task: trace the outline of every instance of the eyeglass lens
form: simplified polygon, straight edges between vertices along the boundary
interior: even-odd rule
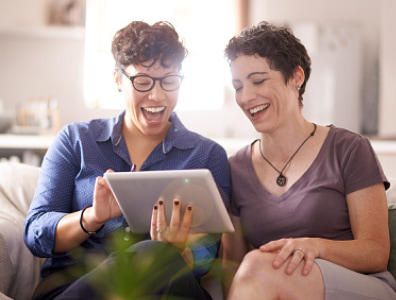
[[[160,82],[161,87],[166,91],[173,91],[179,88],[182,80],[181,76],[175,75],[169,75],[165,77],[159,78],[153,78],[149,76],[143,75],[140,76],[137,76],[133,78],[132,82],[135,88],[139,91],[148,91],[150,90],[154,87],[156,79],[157,80],[161,81]]]

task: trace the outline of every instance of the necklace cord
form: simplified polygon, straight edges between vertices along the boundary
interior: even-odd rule
[[[314,125],[314,129],[313,130],[309,135],[302,143],[297,149],[294,153],[286,163],[280,172],[266,157],[265,157],[262,151],[261,144],[261,139],[259,139],[259,148],[260,154],[265,161],[276,171],[278,172],[281,177],[283,174],[283,172],[290,162],[302,147],[307,141],[310,137],[314,136],[315,132],[316,132],[317,126],[315,123],[311,123]]]

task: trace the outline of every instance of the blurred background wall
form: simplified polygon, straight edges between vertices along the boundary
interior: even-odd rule
[[[318,72],[313,64],[313,73],[323,74],[309,80],[306,101],[306,113],[317,122],[333,122],[337,125],[343,125],[343,120],[353,121],[352,129],[368,135],[386,138],[396,138],[396,119],[394,115],[396,108],[396,56],[395,30],[393,24],[396,7],[396,0],[335,0],[331,1],[319,0],[230,0],[230,5],[239,4],[238,10],[244,15],[233,16],[240,26],[254,24],[263,20],[290,25],[301,34],[300,38],[313,50],[328,49],[339,49],[343,43],[355,45],[349,47],[340,61],[344,60],[345,64],[357,59],[353,71],[349,68],[342,72],[343,64],[332,63],[327,66],[329,72]],[[55,100],[60,113],[60,125],[102,117],[112,116],[118,113],[118,109],[87,108],[84,99],[84,73],[85,27],[73,18],[69,24],[56,24],[56,20],[50,21],[49,14],[52,0],[0,0],[0,110],[13,114],[30,99],[40,97],[50,97]],[[253,128],[235,105],[232,91],[225,88],[224,103],[220,109],[212,110],[181,110],[179,113],[185,124],[195,131],[216,138],[239,138],[248,139],[256,137]],[[324,74],[336,74],[327,86],[335,86],[332,91],[316,87],[315,80],[327,78]],[[321,117],[315,110],[318,104],[326,100],[331,94],[335,100],[329,104],[328,113]],[[219,18],[215,20],[208,20],[202,15],[203,22],[213,22],[214,27],[223,17],[219,10]]]

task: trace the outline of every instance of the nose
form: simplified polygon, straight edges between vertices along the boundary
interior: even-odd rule
[[[153,100],[158,102],[162,100],[166,97],[166,91],[164,91],[160,85],[160,83],[159,81],[155,81],[154,86],[150,92],[149,99]]]
[[[256,98],[256,93],[253,87],[245,86],[246,87],[242,88],[241,92],[238,97],[238,94],[237,97],[237,102],[242,104],[243,103],[248,103]]]

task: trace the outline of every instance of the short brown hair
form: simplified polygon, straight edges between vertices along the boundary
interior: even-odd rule
[[[112,53],[115,60],[115,67],[117,71],[130,65],[140,65],[149,66],[153,65],[156,61],[160,60],[163,67],[168,67],[175,64],[180,70],[182,62],[187,55],[187,51],[183,44],[179,39],[179,36],[171,23],[167,22],[157,22],[151,25],[141,21],[134,21],[117,32],[113,38],[112,45]]]

